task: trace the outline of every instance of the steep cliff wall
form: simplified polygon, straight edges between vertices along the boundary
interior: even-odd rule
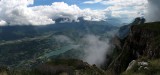
[[[148,59],[155,59],[160,57],[160,51],[159,53],[160,43],[160,22],[155,22],[157,23],[148,23],[140,25],[136,25],[132,26],[130,31],[128,35],[125,39],[123,39],[122,43],[122,47],[121,52],[117,57],[110,65],[108,68],[107,72],[108,72],[113,75],[119,75],[121,72],[125,71],[128,66],[129,63],[133,60],[140,59],[138,58],[146,57]]]

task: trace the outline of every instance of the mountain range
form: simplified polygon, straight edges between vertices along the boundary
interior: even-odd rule
[[[64,23],[57,23],[52,25],[40,26],[34,26],[30,25],[24,26],[25,25],[17,26],[19,25],[11,26],[4,26],[0,27],[0,66],[0,75],[58,75],[160,75],[160,70],[159,59],[160,55],[159,50],[160,44],[159,40],[160,26],[159,27],[160,22],[146,23],[143,24],[127,25],[120,27],[121,28],[111,25],[105,21],[97,22],[83,21],[78,22]],[[103,42],[107,42],[106,39],[109,40],[110,48],[106,48],[109,50],[104,56],[105,61],[100,65],[95,64],[91,64],[85,61],[82,61],[85,56],[85,49],[90,49],[90,47],[96,48],[95,46],[98,45],[99,52],[101,50],[100,45],[106,44]],[[84,41],[84,38],[91,35],[94,40],[90,38],[86,40],[91,40],[92,46],[85,48],[90,45],[86,44],[91,41]],[[96,60],[96,54],[91,57]],[[62,20],[60,19],[57,21],[59,22]],[[98,41],[97,39],[98,36]]]

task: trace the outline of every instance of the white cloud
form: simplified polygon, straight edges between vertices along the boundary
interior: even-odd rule
[[[83,2],[85,4],[93,4],[101,2],[103,0],[92,0]]]
[[[138,6],[139,5],[140,6],[149,2],[146,0],[106,0],[108,1],[104,0],[100,2],[103,4],[108,4],[112,5],[125,6]]]
[[[105,18],[105,13],[102,11],[87,9],[81,9],[76,5],[70,5],[70,7],[67,3],[61,2],[55,2],[54,4],[53,2],[51,6],[37,6],[32,8],[34,11],[42,15],[48,16],[50,18],[54,19],[54,20],[58,18],[69,18],[69,20],[64,20],[67,21],[74,21],[78,22],[79,21],[78,18],[83,17],[85,20],[96,21],[104,20],[106,17]]]
[[[67,43],[72,44],[73,42],[73,40],[68,37],[64,35],[58,35],[54,37],[56,40],[62,43]]]
[[[146,0],[92,0],[90,1],[86,1],[83,3],[87,4],[85,3],[90,4],[101,3],[102,5],[106,5],[106,9],[104,11],[106,12],[106,16],[107,14],[109,18],[109,16],[111,17],[118,18],[122,17],[120,18],[128,18],[132,19],[139,16],[143,16],[143,15],[146,11],[147,8],[146,7],[148,3],[148,1]]]
[[[82,47],[84,48],[82,48],[84,51],[85,55],[83,59],[85,61],[92,65],[95,64],[99,67],[105,62],[106,58],[106,54],[109,54],[109,50],[110,44],[109,46],[109,41],[108,40],[110,39],[101,40],[99,36],[93,35],[86,35],[82,40],[84,43]]]
[[[144,16],[141,14],[145,13],[146,9],[146,6],[148,2],[147,0],[109,0],[107,1],[102,1],[101,3],[105,5],[111,5],[105,10],[110,11],[112,11],[113,15],[114,16],[118,16],[118,17],[122,15],[123,17],[124,15],[127,16],[131,18],[134,18],[138,16]]]
[[[32,7],[32,10],[36,11],[35,12],[45,16],[49,16],[48,17],[53,19],[54,20],[60,18],[69,18],[69,21],[78,21],[78,19],[81,15],[81,11],[83,11],[76,5],[70,5],[70,6],[67,4],[63,2],[55,2],[50,6],[38,6]]]
[[[3,26],[7,24],[4,20],[0,20],[0,26]]]
[[[79,22],[78,18],[83,17],[85,20],[96,21],[104,20],[106,18],[104,13],[101,11],[94,10],[88,9],[81,9],[76,5],[68,5],[67,3],[61,2],[55,2],[51,4],[53,5],[45,5],[29,7],[29,5],[31,5],[35,2],[32,0],[1,0],[0,3],[0,19],[6,22],[7,24],[12,25],[39,25],[54,24],[56,19],[61,18],[66,18],[68,19],[62,22],[70,22],[74,21]]]
[[[146,17],[148,22],[151,22],[160,21],[160,14],[159,16],[160,10],[160,0],[148,0],[149,4],[148,3],[148,8],[146,13],[145,16]]]
[[[82,12],[82,16],[84,17],[84,20],[99,21],[104,20],[107,18],[106,13],[102,10],[94,10],[88,9],[84,9]]]
[[[82,9],[81,9],[76,5],[68,5],[67,3],[61,2],[55,2],[51,4],[53,5],[45,5],[29,7],[30,4],[31,6],[34,2],[34,0],[1,0],[0,3],[0,20],[1,20],[6,23],[3,24],[16,25],[39,25],[54,24],[56,19],[61,18],[67,18],[61,23],[66,22],[73,22],[71,21],[79,22],[78,18],[82,17],[85,20],[94,21],[98,21],[105,20],[109,17],[110,18],[123,18],[121,17],[130,18],[134,18],[138,16],[142,16],[143,13],[147,11],[145,11],[146,7],[146,4],[149,2],[146,0],[92,0],[84,2],[84,3],[91,4],[96,3],[100,3],[104,5],[107,5],[106,9],[102,10],[93,10],[88,8]]]
[[[28,5],[33,4],[33,0],[1,0],[0,3],[0,19],[4,20],[7,23],[11,25],[23,25],[21,24],[28,25],[30,24],[35,25],[43,25],[47,24],[54,23],[54,21],[46,16],[41,16],[43,15],[38,14],[28,7],[27,7]]]

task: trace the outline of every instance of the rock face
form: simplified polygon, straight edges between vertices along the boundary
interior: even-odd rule
[[[123,39],[128,36],[128,33],[129,35],[131,25],[127,25],[120,27],[119,31],[118,36],[120,39]]]
[[[127,71],[131,70],[136,63],[135,59],[134,61],[133,59],[129,64],[126,70]]]
[[[145,57],[149,59],[155,59],[160,57],[160,51],[159,53],[160,43],[160,22],[155,22],[157,23],[148,23],[140,25],[133,25],[131,28],[131,30],[126,38],[122,40],[122,47],[121,52],[117,57],[110,65],[111,66],[109,66],[107,71],[111,73],[113,75],[118,75],[122,72],[125,71],[129,64],[132,60],[135,60],[142,57]]]

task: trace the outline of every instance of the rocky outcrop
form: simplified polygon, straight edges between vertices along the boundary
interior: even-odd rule
[[[122,43],[122,47],[121,52],[117,57],[114,61],[113,59],[113,61],[108,68],[107,72],[110,72],[111,75],[118,75],[122,72],[125,71],[129,64],[132,60],[135,60],[142,57],[145,57],[149,59],[155,59],[160,57],[160,51],[159,53],[160,43],[160,35],[159,37],[160,33],[160,22],[155,22],[157,23],[148,23],[141,25],[133,25],[131,28],[131,30],[128,35],[125,39],[123,39]]]

